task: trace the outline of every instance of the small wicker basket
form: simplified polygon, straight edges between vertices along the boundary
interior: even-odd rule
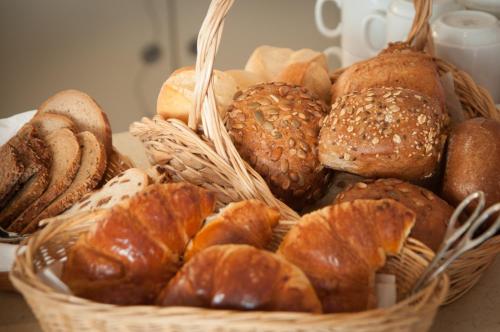
[[[152,162],[164,164],[176,180],[184,180],[200,185],[217,192],[220,204],[226,204],[232,201],[253,197],[261,199],[278,208],[287,220],[297,220],[299,216],[292,210],[274,197],[263,180],[237,153],[217,113],[214,94],[211,83],[211,74],[217,47],[220,41],[225,16],[234,1],[213,1],[200,32],[198,43],[199,54],[196,62],[197,77],[195,93],[195,107],[189,118],[189,127],[179,121],[171,119],[165,120],[158,116],[151,119],[145,118],[131,126],[131,133],[142,141]],[[445,303],[451,303],[463,295],[477,282],[484,271],[494,260],[500,249],[500,236],[496,236],[461,257],[451,265],[447,271],[451,279],[451,291]],[[500,114],[487,90],[477,85],[469,75],[443,60],[433,57],[441,74],[452,73],[454,88],[466,117],[471,118],[480,116],[500,120]],[[416,15],[407,42],[411,43],[418,49],[425,49],[432,54],[433,45],[428,22],[431,14],[431,0],[415,0]],[[195,131],[200,118],[202,126],[201,138]],[[332,80],[344,70],[340,69],[334,73]]]

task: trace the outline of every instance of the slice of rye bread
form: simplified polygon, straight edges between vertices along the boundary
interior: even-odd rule
[[[0,209],[4,206],[12,195],[16,192],[19,185],[19,181],[24,171],[24,166],[15,148],[8,144],[4,144],[0,149]]]
[[[100,189],[86,195],[77,203],[63,213],[63,215],[73,215],[87,211],[93,211],[99,209],[107,209],[127,201],[131,197],[143,190],[150,184],[150,180],[146,172],[137,168],[131,168],[116,176],[108,182]]]
[[[98,104],[90,96],[83,92],[76,90],[64,90],[57,93],[45,101],[38,109],[37,115],[45,113],[52,113],[64,115],[70,118],[75,124],[79,132],[82,131],[89,131],[93,133],[105,147],[108,158],[112,151],[112,142],[110,125],[106,115]]]
[[[24,173],[18,183],[20,189],[15,192],[4,207],[0,212],[0,226],[7,228],[26,208],[43,194],[49,182],[49,173],[52,159],[51,152],[44,140],[36,137],[34,128],[30,125],[26,125],[7,143],[17,149],[24,167]]]
[[[85,195],[94,189],[100,182],[106,169],[106,153],[104,147],[92,133],[85,131],[76,135],[80,144],[81,154],[81,164],[75,177],[69,188],[55,199],[35,218],[32,221],[22,232],[29,233],[36,230],[39,219],[40,220],[58,215],[78,201]]]
[[[46,142],[52,154],[52,164],[50,170],[50,181],[47,188],[41,196],[37,199],[20,215],[13,222],[6,230],[16,232],[20,232],[49,204],[58,196],[68,188],[73,180],[77,172],[80,165],[81,151],[76,135],[67,128],[57,130],[46,137]]]
[[[73,121],[68,117],[64,115],[59,114],[47,113],[41,113],[32,118],[29,123],[35,127],[38,133],[42,137],[44,137],[58,129],[66,128],[70,130],[75,133],[78,132],[77,128]]]

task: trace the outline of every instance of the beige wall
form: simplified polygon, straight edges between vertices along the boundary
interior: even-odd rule
[[[95,98],[107,112],[114,131],[124,131],[132,121],[154,113],[156,98],[160,85],[175,66],[193,64],[195,57],[190,51],[190,42],[194,40],[209,3],[204,0],[17,0],[0,2],[0,118],[34,108],[50,95],[59,90],[69,88],[81,89]],[[308,47],[320,50],[339,41],[321,37],[314,26],[313,12],[314,0],[237,0],[228,18],[216,66],[222,69],[237,68],[243,66],[250,52],[258,45],[265,44],[295,48]],[[142,48],[154,38],[151,17],[156,18],[163,55],[155,64],[143,65],[140,55]],[[333,21],[339,16],[332,10],[328,18]]]

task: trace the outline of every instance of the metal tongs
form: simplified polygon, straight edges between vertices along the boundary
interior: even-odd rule
[[[477,230],[493,215],[500,211],[500,203],[496,203],[484,211],[485,199],[483,191],[477,191],[466,197],[458,206],[454,211],[449,221],[443,242],[436,254],[434,258],[422,274],[415,284],[412,291],[414,293],[420,290],[431,280],[444,272],[449,265],[464,253],[484,242],[495,234],[500,228],[500,215],[479,234],[475,237]],[[463,224],[457,228],[455,227],[458,219],[471,204],[477,200],[477,204],[474,210]]]

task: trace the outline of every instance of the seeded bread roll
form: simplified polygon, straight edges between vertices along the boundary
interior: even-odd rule
[[[435,99],[436,99],[443,110],[445,106],[445,99],[444,90],[440,81],[437,67],[431,56],[419,51],[414,50],[407,43],[394,43],[384,50],[377,56],[368,60],[357,63],[351,66],[340,75],[332,87],[332,103],[339,97],[346,94],[370,88],[385,86],[390,87],[401,87],[411,89]]]
[[[481,190],[485,193],[486,205],[487,206],[500,202],[500,122],[491,119],[479,118],[469,120],[465,121],[452,130],[448,146],[446,165],[443,184],[443,193],[445,198],[452,204],[458,204],[468,195],[475,191]]]
[[[323,102],[313,96],[303,87],[289,85],[284,83],[266,83],[255,86],[235,95],[235,99],[226,116],[226,124],[230,134],[242,158],[246,160],[268,183],[272,192],[294,208],[299,208],[311,198],[317,198],[321,193],[321,187],[325,180],[325,173],[318,160],[317,153],[317,137],[319,130],[319,123],[325,114],[326,108]]]
[[[446,137],[447,116],[441,109],[437,101],[412,90],[400,88],[373,88],[343,96],[335,102],[329,115],[325,118],[319,139],[319,158],[322,164],[332,168],[368,177],[392,177],[410,180],[418,180],[432,176],[441,157],[442,150]]]
[[[411,236],[421,241],[435,251],[439,248],[444,236],[449,218],[453,212],[453,208],[435,194],[428,190],[397,179],[380,179],[378,180],[365,180],[349,186],[335,198],[335,203],[339,203],[357,200],[358,199],[384,199],[388,198],[393,199],[401,203],[416,213],[416,222],[411,232]]]

